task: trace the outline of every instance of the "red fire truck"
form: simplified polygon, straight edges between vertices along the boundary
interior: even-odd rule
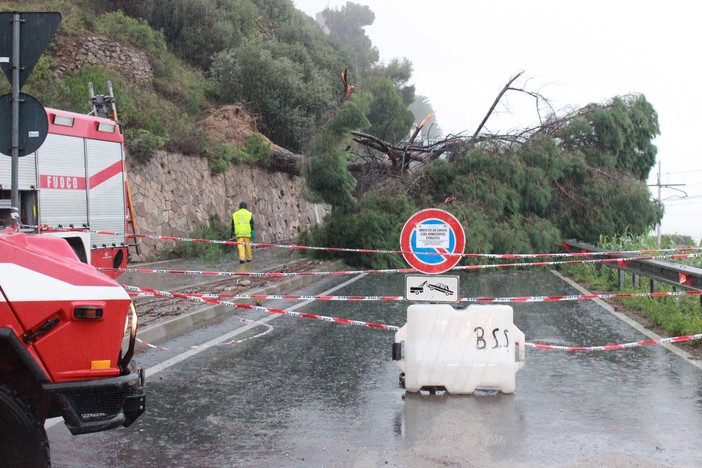
[[[7,229],[0,232],[0,465],[42,466],[49,461],[48,441],[43,425],[46,418],[62,416],[68,429],[74,434],[94,432],[130,425],[144,410],[143,373],[136,371],[130,363],[134,349],[137,321],[136,313],[127,292],[112,279],[79,260],[70,246],[64,240],[48,236],[22,233]]]
[[[46,108],[49,124],[46,139],[36,152],[18,159],[20,228],[14,227],[11,217],[11,158],[0,154],[0,219],[13,228],[0,228],[0,466],[46,466],[50,463],[48,442],[44,426],[45,419],[62,416],[72,434],[90,433],[129,425],[145,410],[144,374],[131,363],[136,338],[137,316],[128,294],[116,281],[90,266],[117,268],[125,266],[127,259],[127,200],[124,165],[123,137],[115,120]]]
[[[38,232],[65,239],[80,259],[97,267],[118,268],[126,266],[128,254],[127,233],[128,209],[124,163],[123,136],[116,122],[107,118],[85,115],[47,108],[49,127],[45,142],[36,152],[19,159],[19,186],[20,216],[24,231]],[[9,224],[11,192],[11,158],[0,156],[0,218]],[[102,231],[113,234],[99,234],[94,231]]]

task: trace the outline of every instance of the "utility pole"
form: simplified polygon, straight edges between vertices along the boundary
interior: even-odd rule
[[[657,200],[661,203],[661,189],[665,187],[665,188],[683,186],[687,184],[661,184],[661,164],[659,160],[658,167],[657,184],[648,184],[648,186],[654,186],[658,188]],[[661,222],[659,222],[657,226],[657,244],[660,249],[661,243]],[[688,195],[684,192],[685,196]],[[679,190],[678,188],[673,190]]]

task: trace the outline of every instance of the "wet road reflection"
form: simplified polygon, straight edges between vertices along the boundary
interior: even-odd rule
[[[407,395],[398,385],[399,370],[390,359],[394,333],[282,316],[270,322],[276,330],[266,336],[234,346],[217,346],[161,373],[149,381],[149,409],[131,428],[73,438],[61,425],[50,430],[54,466],[478,466],[595,466],[599,465],[694,466],[702,465],[702,371],[659,346],[609,352],[573,353],[528,349],[526,365],[518,374],[515,395]],[[516,325],[527,335],[527,341],[569,345],[596,345],[640,340],[643,336],[591,301],[538,304],[514,304]],[[553,294],[573,291],[551,272],[490,272],[462,276],[461,296],[506,296]],[[346,302],[342,303],[317,302],[300,309],[305,312],[399,325],[403,325],[407,303]],[[335,294],[381,295],[403,294],[404,275],[367,276]],[[316,284],[317,293],[332,280]],[[225,332],[212,327],[212,337]]]

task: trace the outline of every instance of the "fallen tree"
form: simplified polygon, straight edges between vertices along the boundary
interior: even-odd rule
[[[373,135],[357,131],[351,132],[353,139],[361,148],[353,151],[355,158],[349,165],[349,171],[361,175],[368,172],[367,165],[372,165],[385,170],[389,174],[401,176],[413,168],[429,163],[445,155],[450,162],[458,155],[470,150],[479,143],[489,141],[510,144],[526,141],[532,134],[551,131],[559,125],[552,121],[544,121],[541,117],[541,106],[546,105],[551,111],[551,115],[556,115],[547,99],[538,93],[527,90],[523,87],[516,87],[515,83],[524,73],[520,72],[510,78],[497,95],[481,122],[470,136],[461,134],[449,135],[443,139],[419,144],[415,143],[416,137],[433,114],[429,114],[415,129],[412,135],[406,140],[396,143],[387,142]],[[534,98],[540,122],[539,126],[523,130],[517,134],[499,134],[483,133],[485,125],[506,93],[512,91],[526,94]]]
[[[311,245],[388,249],[396,248],[401,228],[411,214],[425,207],[442,207],[457,216],[466,231],[466,252],[503,253],[547,252],[557,250],[563,238],[576,237],[596,243],[601,235],[644,234],[662,218],[662,206],[651,199],[645,180],[655,162],[656,148],[651,141],[660,133],[656,112],[643,95],[618,96],[602,104],[593,104],[558,115],[541,95],[515,85],[521,74],[517,74],[501,89],[477,128],[469,134],[451,136],[432,142],[416,142],[417,130],[404,141],[390,142],[363,131],[349,131],[341,141],[331,139],[311,152],[305,173],[308,187],[334,208],[324,225],[313,229],[306,241]],[[486,125],[507,93],[520,92],[535,100],[539,120],[535,125],[505,133],[489,133]],[[384,256],[362,257],[348,255],[343,258],[352,264],[375,268],[399,267],[399,259]],[[330,182],[334,177],[345,182],[344,186]]]

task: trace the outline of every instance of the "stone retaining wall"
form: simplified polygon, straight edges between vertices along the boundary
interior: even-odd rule
[[[139,233],[183,237],[190,237],[190,233],[198,227],[207,224],[210,215],[215,214],[227,225],[231,225],[231,214],[238,209],[239,201],[246,201],[254,215],[257,242],[272,243],[288,243],[294,241],[301,230],[307,229],[321,221],[325,213],[324,206],[309,203],[302,198],[303,182],[301,178],[248,166],[234,166],[224,173],[212,177],[205,159],[160,151],[145,165],[128,163],[128,179],[133,199]],[[174,243],[148,239],[141,239],[141,256],[132,255],[135,260],[151,260],[158,251],[171,249]]]
[[[101,37],[89,37],[82,42],[70,44],[58,50],[53,54],[56,65],[54,72],[58,77],[66,73],[71,74],[86,66],[103,66],[117,70],[132,82],[139,85],[152,86],[153,78],[153,69],[145,53],[141,51]],[[96,93],[105,92],[105,90],[97,89]],[[101,83],[95,83],[98,87],[104,85]]]

